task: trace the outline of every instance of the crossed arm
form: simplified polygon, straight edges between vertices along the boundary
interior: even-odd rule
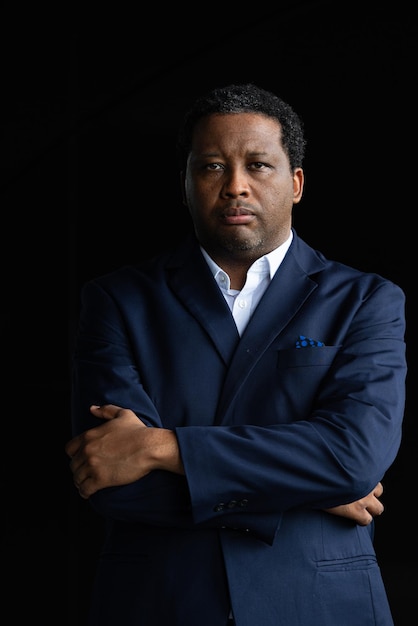
[[[143,477],[153,470],[159,469],[182,475],[185,473],[176,436],[172,430],[160,428],[150,428],[141,422],[133,411],[113,405],[91,407],[92,414],[107,421],[102,427],[90,429],[70,440],[65,446],[65,450],[70,459],[70,468],[73,474],[73,481],[82,499],[87,499],[99,490],[108,487],[126,485]],[[368,495],[354,502],[325,509],[328,513],[347,518],[362,526],[370,524],[375,516],[381,515],[385,508],[379,499],[383,492],[383,487],[380,481]]]

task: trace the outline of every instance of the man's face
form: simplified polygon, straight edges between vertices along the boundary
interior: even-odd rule
[[[202,119],[195,129],[191,151],[183,177],[184,200],[189,209],[199,241],[214,260],[253,260],[271,251],[286,240],[290,232],[293,205],[301,200],[303,188],[303,172],[301,168],[291,172],[288,158],[281,144],[281,127],[276,120],[257,113],[214,114]]]

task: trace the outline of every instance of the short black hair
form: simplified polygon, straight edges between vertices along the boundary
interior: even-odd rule
[[[282,146],[288,156],[291,170],[302,166],[305,154],[306,142],[303,123],[300,117],[289,104],[273,93],[250,83],[245,84],[235,84],[213,89],[205,95],[198,97],[185,115],[177,137],[177,152],[181,169],[185,168],[191,148],[194,129],[199,119],[212,114],[249,113],[259,113],[277,120],[281,126],[282,134]]]

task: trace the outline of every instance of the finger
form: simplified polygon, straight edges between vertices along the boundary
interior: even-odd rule
[[[75,456],[78,451],[80,446],[80,442],[78,437],[73,438],[73,439],[66,443],[65,447],[65,451],[67,455],[71,458]]]
[[[362,525],[366,526],[373,522],[373,515],[371,515],[369,511],[367,511],[368,515],[365,515],[364,523]],[[366,514],[366,509],[365,512]]]
[[[110,404],[100,406],[96,405],[90,405],[90,411],[97,417],[109,420],[117,417],[124,408],[111,404]]]
[[[350,515],[349,518],[353,520],[357,524],[361,526],[367,526],[373,521],[373,517],[367,508],[363,507],[357,507],[355,514]],[[354,509],[351,510],[354,511]]]
[[[91,476],[89,472],[88,468],[85,464],[81,462],[75,463],[75,458],[71,463],[72,467],[71,467],[73,474],[73,482],[81,497],[88,498],[91,494],[88,490],[88,485],[92,483]]]
[[[385,508],[383,504],[378,500],[376,500],[376,502],[373,508],[374,509],[369,509],[369,511],[375,518],[375,516],[379,516],[384,512]]]
[[[378,498],[383,494],[383,487],[382,483],[379,482],[373,491],[373,495]]]
[[[72,457],[70,462],[69,465],[71,471],[73,475],[73,480],[75,480],[75,476],[79,474],[81,469],[84,464],[84,460],[80,457],[82,456],[77,454]],[[78,479],[78,482],[80,482],[80,479]]]
[[[384,512],[384,506],[381,501],[374,497],[374,501],[368,502],[365,509],[370,515],[374,517],[379,516]]]
[[[81,483],[77,485],[74,481],[74,483],[76,487],[78,490],[80,496],[84,499],[88,499],[94,492],[95,494],[95,490],[88,487],[87,480],[86,480]]]

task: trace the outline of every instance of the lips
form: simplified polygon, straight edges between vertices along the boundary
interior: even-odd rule
[[[225,224],[232,225],[244,225],[249,223],[255,219],[255,215],[251,210],[241,207],[237,208],[229,208],[222,213],[222,219]]]

